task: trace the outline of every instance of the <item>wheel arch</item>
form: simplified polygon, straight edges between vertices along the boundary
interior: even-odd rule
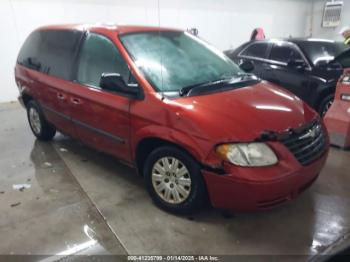
[[[151,136],[146,136],[139,140],[135,148],[134,155],[134,162],[137,169],[139,175],[143,175],[142,171],[148,155],[154,150],[162,146],[172,146],[184,151],[192,157],[196,161],[200,164],[203,155],[198,152],[198,150],[194,150],[196,144],[192,143],[190,145],[188,140],[170,139],[165,137],[159,136],[149,135]],[[181,143],[181,142],[187,141],[185,143]]]
[[[21,94],[21,98],[25,107],[27,107],[27,106],[29,102],[29,101],[34,100],[34,97],[27,93],[28,92],[24,92]]]
[[[315,100],[314,104],[314,108],[318,111],[323,100],[328,96],[332,94],[335,95],[336,85],[331,85],[333,86],[328,86],[324,88],[321,90],[320,91],[316,99]]]

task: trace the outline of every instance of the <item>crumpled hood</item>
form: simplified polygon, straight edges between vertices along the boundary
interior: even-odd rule
[[[179,107],[176,111],[177,116],[177,120],[174,124],[174,128],[193,135],[203,134],[202,138],[219,142],[234,141],[252,141],[259,137],[264,130],[281,132],[289,128],[296,128],[309,122],[317,117],[317,113],[314,111],[300,99],[284,89],[264,81],[254,85],[233,90],[206,95],[180,98],[169,104]]]

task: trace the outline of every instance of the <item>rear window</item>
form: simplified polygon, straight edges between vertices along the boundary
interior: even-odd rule
[[[41,36],[40,32],[36,31],[32,33],[31,33],[26,40],[23,45],[20,51],[17,61],[17,63],[34,70],[40,70],[39,59],[38,54],[39,56],[39,49],[41,41]]]
[[[44,73],[50,75],[69,80],[71,79],[73,63],[75,58],[79,43],[83,33],[79,31],[55,30],[50,30],[48,31],[37,31],[31,34],[25,42],[18,57],[18,63],[27,67]]]
[[[240,54],[244,56],[245,56],[261,58],[265,58],[266,56],[267,49],[268,47],[268,43],[261,42],[257,42],[250,45]]]

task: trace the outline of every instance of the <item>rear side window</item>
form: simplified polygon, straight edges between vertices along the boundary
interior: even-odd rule
[[[117,48],[113,42],[107,38],[101,35],[93,33],[90,33],[85,40],[81,50],[78,68],[77,76],[77,80],[81,83],[92,86],[100,87],[100,80],[103,73],[119,73],[123,77],[125,82],[128,83],[129,81],[130,73],[127,65]]]
[[[32,33],[31,33],[23,45],[18,56],[17,63],[24,66],[34,70],[40,71],[41,66],[39,62],[39,56],[38,58],[40,45],[42,41],[41,38],[41,33],[37,31],[36,31]]]
[[[292,45],[288,44],[275,44],[272,48],[270,55],[270,60],[272,60],[280,62],[287,63],[292,60],[303,60],[302,56],[300,54]]]
[[[258,42],[256,43],[254,43],[247,47],[241,54],[241,55],[245,56],[261,58],[265,58],[268,46],[268,43]]]
[[[78,48],[79,42],[82,36],[82,32],[76,31],[60,31],[46,31],[42,32],[42,39],[40,60],[42,64],[42,72],[47,73],[47,74],[69,80],[71,79],[72,72],[74,59]]]
[[[79,31],[57,30],[49,30],[47,31],[37,31],[31,34],[26,41],[21,50],[18,59],[18,63],[32,69],[57,77],[67,80],[71,80],[74,59],[83,33]]]

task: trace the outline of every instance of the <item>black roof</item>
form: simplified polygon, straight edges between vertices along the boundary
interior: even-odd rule
[[[336,43],[337,41],[327,39],[309,38],[303,37],[299,37],[301,38],[276,38],[261,40],[257,40],[258,43],[258,41],[265,42],[282,41],[291,42],[296,44],[308,42],[325,42]],[[251,41],[249,42],[253,42],[255,41]]]
[[[225,51],[226,55],[233,56],[237,55],[244,48],[251,43],[256,42],[263,42],[267,43],[277,41],[283,41],[293,43],[299,46],[303,44],[304,43],[308,43],[312,42],[319,43],[325,42],[334,43],[342,43],[337,41],[332,40],[315,38],[299,37],[292,37],[290,38],[275,38],[260,40],[249,41],[244,43],[238,47],[237,48],[229,49]]]

